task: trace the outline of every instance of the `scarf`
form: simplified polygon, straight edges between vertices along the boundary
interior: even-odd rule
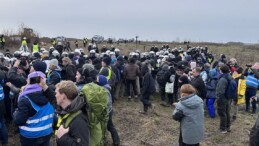
[[[36,92],[42,91],[42,87],[40,85],[36,84],[30,84],[29,86],[28,84],[20,94],[18,98],[18,103],[20,101],[21,97],[31,93]]]

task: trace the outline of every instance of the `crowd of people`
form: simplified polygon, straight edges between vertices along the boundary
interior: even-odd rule
[[[74,52],[66,52],[65,48],[58,44],[48,49],[41,48],[35,49],[29,54],[28,50],[15,51],[13,55],[7,50],[5,54],[0,53],[0,134],[1,145],[6,145],[8,141],[8,131],[4,121],[9,121],[17,127],[20,135],[20,145],[25,146],[49,146],[52,133],[55,134],[57,145],[63,146],[70,145],[97,146],[106,144],[106,130],[110,131],[114,146],[120,145],[119,135],[112,121],[112,104],[121,98],[126,97],[129,102],[141,100],[143,107],[138,113],[145,115],[152,113],[153,106],[149,97],[157,91],[161,99],[161,107],[175,107],[172,115],[173,119],[180,122],[179,145],[183,146],[198,145],[203,139],[205,130],[204,125],[204,110],[208,111],[209,117],[215,118],[217,112],[220,119],[219,128],[222,135],[231,131],[231,123],[236,120],[240,104],[246,104],[246,112],[256,113],[256,103],[259,99],[255,96],[259,85],[259,62],[244,68],[238,65],[238,61],[234,58],[228,59],[223,53],[217,60],[209,51],[209,47],[195,47],[187,46],[186,52],[181,48],[170,49],[170,45],[164,45],[160,48],[152,46],[149,52],[141,52],[137,50],[127,55],[121,53],[120,49],[114,47],[108,48],[104,45],[100,53],[95,44],[88,45],[88,54],[82,49],[75,48]],[[259,128],[258,130],[258,119],[250,135],[250,145],[258,145]],[[230,113],[231,104],[234,108],[234,112]],[[252,103],[252,111],[249,110]],[[22,47],[26,45],[24,41]]]

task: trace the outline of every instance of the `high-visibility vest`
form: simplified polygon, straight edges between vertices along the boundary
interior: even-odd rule
[[[23,40],[22,42],[22,46],[28,45],[27,44],[26,40]]]
[[[46,105],[40,106],[37,105],[26,96],[24,97],[28,99],[29,99],[30,102],[32,106],[36,111],[36,114],[33,116],[28,118],[28,119],[24,125],[23,126],[19,126],[20,134],[25,137],[28,138],[37,138],[51,134],[52,130],[52,126],[54,115],[54,109],[52,105],[48,102]]]
[[[5,38],[3,36],[2,41],[3,42],[5,42]]]
[[[111,78],[112,71],[110,66],[106,68],[108,68],[108,76],[106,76],[108,80]],[[101,68],[99,73],[101,73],[103,69],[103,67]]]
[[[33,52],[39,52],[39,45],[37,44],[35,45],[33,45]]]
[[[53,39],[52,45],[56,45],[56,41],[54,40]]]

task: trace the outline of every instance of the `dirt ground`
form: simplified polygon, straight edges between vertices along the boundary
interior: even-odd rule
[[[139,111],[143,109],[142,104],[139,100],[135,101],[128,102],[127,99],[122,97],[114,103],[113,108],[114,109],[113,120],[115,126],[119,134],[121,142],[121,146],[178,146],[179,128],[179,122],[174,121],[171,116],[174,108],[172,107],[164,107],[160,105],[160,100],[158,94],[152,97],[151,101],[154,106],[154,110],[146,115],[139,114]],[[257,115],[253,115],[244,112],[244,105],[242,105],[236,121],[233,122],[231,126],[231,132],[226,134],[221,134],[218,129],[219,129],[219,117],[212,119],[208,117],[206,110],[205,111],[205,137],[201,144],[203,146],[244,146],[248,145],[249,137],[249,133],[251,128],[255,122]],[[19,146],[19,135],[17,134],[13,135],[14,129],[10,125],[9,130],[9,146]],[[108,140],[110,145],[112,144],[110,133],[107,133]],[[50,144],[54,146],[54,136]]]

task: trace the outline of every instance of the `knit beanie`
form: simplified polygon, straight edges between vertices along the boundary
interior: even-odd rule
[[[47,68],[47,64],[45,62],[39,61],[35,61],[37,62],[33,63],[33,65],[32,65],[35,71],[42,71],[40,72],[45,73]]]
[[[107,84],[108,82],[108,81],[106,77],[102,75],[98,75],[98,80],[97,78],[98,85],[103,86]]]

